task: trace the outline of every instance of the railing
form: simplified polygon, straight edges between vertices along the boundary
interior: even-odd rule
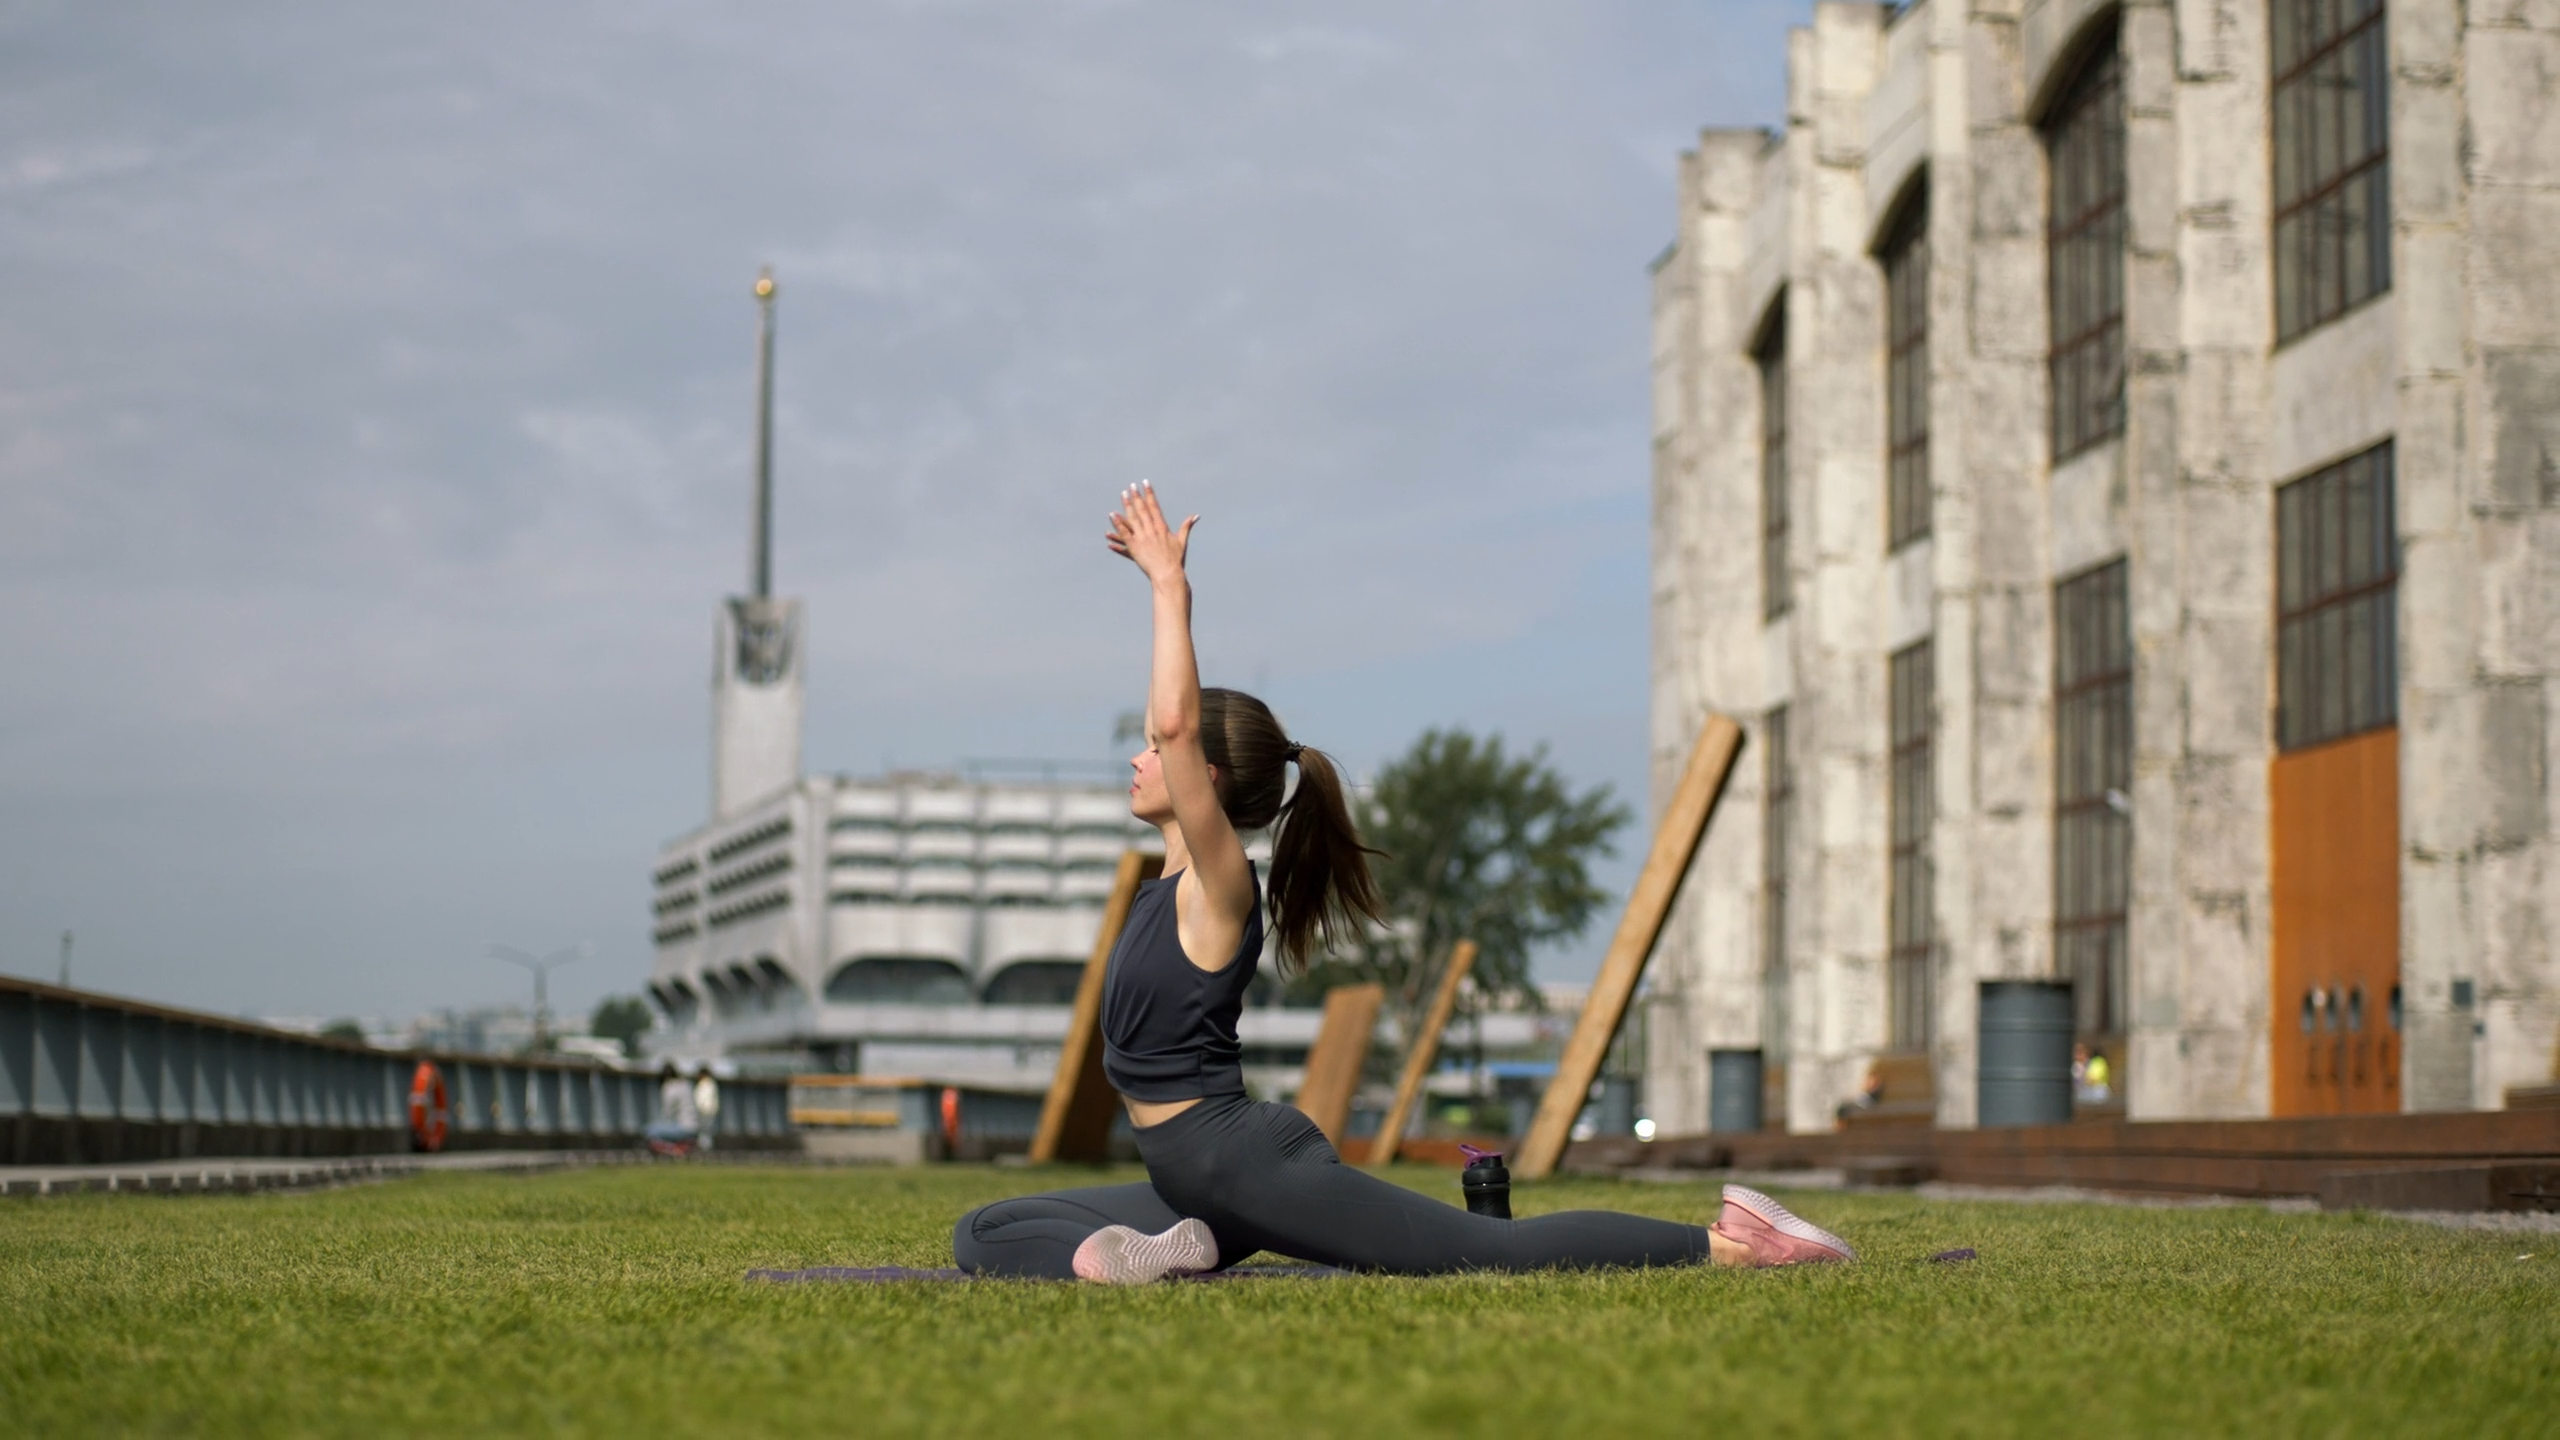
[[[657,1109],[659,1076],[577,1062],[378,1050],[361,1044],[299,1035],[229,1019],[0,976],[0,1164],[119,1162],[225,1155],[313,1156],[392,1153],[413,1148],[408,1109],[411,1081],[421,1060],[434,1062],[444,1076],[450,1103],[449,1149],[607,1148],[637,1144]],[[722,1082],[714,1142],[742,1149],[795,1148],[785,1083],[742,1079]]]

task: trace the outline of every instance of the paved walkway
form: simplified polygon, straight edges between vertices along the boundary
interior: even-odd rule
[[[634,1150],[605,1151],[497,1151],[298,1158],[217,1157],[129,1164],[33,1166],[0,1166],[0,1196],[38,1196],[93,1192],[202,1193],[302,1189],[368,1182],[431,1171],[531,1172],[648,1160],[646,1152]]]

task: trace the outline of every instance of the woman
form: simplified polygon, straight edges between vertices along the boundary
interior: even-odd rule
[[[1132,1284],[1214,1270],[1260,1250],[1351,1269],[1402,1274],[1713,1263],[1751,1266],[1854,1259],[1849,1246],[1746,1187],[1726,1186],[1722,1217],[1709,1229],[1611,1212],[1570,1212],[1514,1221],[1474,1215],[1344,1165],[1319,1129],[1297,1109],[1246,1098],[1235,1024],[1266,937],[1256,875],[1239,833],[1274,825],[1269,921],[1283,969],[1300,967],[1382,911],[1334,766],[1324,754],[1291,741],[1260,700],[1198,684],[1184,561],[1195,515],[1172,529],[1147,484],[1124,491],[1105,543],[1138,566],[1152,587],[1154,636],[1145,750],[1132,760],[1131,813],[1163,830],[1164,877],[1141,887],[1107,965],[1103,1004],[1104,1070],[1126,1104],[1150,1181],[998,1201],[964,1216],[954,1231],[957,1262],[969,1272]],[[1286,768],[1298,767],[1297,790],[1284,801]]]

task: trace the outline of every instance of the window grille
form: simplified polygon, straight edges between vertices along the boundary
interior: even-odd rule
[[[1927,196],[1925,190],[1906,206],[1883,253],[1887,303],[1888,390],[1888,547],[1895,550],[1930,533],[1928,309],[1927,300],[1929,265]]]
[[[2120,61],[2115,41],[2084,60],[2046,125],[2051,189],[2048,239],[2052,445],[2057,462],[2123,432],[2125,371],[2123,336],[2126,171]]]
[[[2132,670],[2127,563],[2119,559],[2055,587],[2056,679],[2055,925],[2058,975],[2073,982],[2078,1030],[2086,1036],[2123,1033],[2128,985],[2127,916],[2131,875]]]
[[[1779,312],[1755,354],[1761,393],[1761,430],[1762,566],[1764,618],[1774,619],[1791,609],[1792,595],[1788,565],[1789,501],[1787,481],[1787,380],[1785,362],[1784,296],[1777,303]]]
[[[1889,978],[1891,1048],[1906,1053],[1928,1049],[1934,1038],[1934,907],[1931,838],[1933,819],[1934,664],[1931,641],[1923,640],[1891,655],[1889,662],[1890,813]]]
[[[2278,659],[2278,743],[2281,750],[2297,749],[2392,725],[2397,717],[2396,586],[2398,570],[2393,449],[2388,442],[2277,490]]]
[[[1788,879],[1791,839],[1791,817],[1796,788],[1794,761],[1789,738],[1789,710],[1783,705],[1769,711],[1762,722],[1765,783],[1763,853],[1763,973],[1764,985],[1763,1054],[1769,1061],[1783,1061],[1787,1052],[1789,955],[1788,946]]]
[[[2281,344],[2390,287],[2390,258],[2387,52],[2383,0],[2273,0],[2271,11],[2273,83],[2274,233],[2277,338]]]

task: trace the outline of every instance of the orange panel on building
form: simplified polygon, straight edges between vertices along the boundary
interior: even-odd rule
[[[2280,1116],[2400,1111],[2398,1006],[2400,893],[2397,730],[2389,727],[2278,756],[2271,767],[2273,934],[2273,1113]]]

